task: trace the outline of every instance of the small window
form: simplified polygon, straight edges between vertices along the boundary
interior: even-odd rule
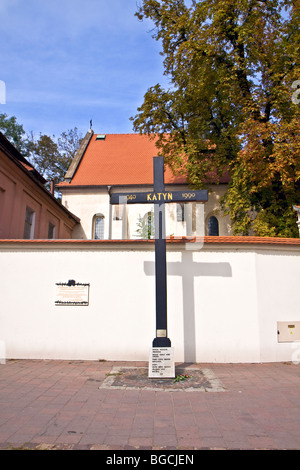
[[[93,238],[97,240],[103,240],[104,238],[104,216],[102,215],[98,215],[94,217],[94,221]]]
[[[48,239],[55,239],[55,225],[54,225],[50,222],[49,221],[48,232]]]
[[[185,209],[184,203],[177,203],[176,206],[176,212],[177,222],[183,222],[184,220],[184,215],[185,217],[184,211],[184,207]]]
[[[219,236],[219,224],[217,219],[215,216],[211,216],[208,221],[208,235],[211,236]]]
[[[35,213],[31,208],[27,206],[26,209],[25,217],[24,232],[23,238],[26,239],[33,239],[34,237],[35,214]]]

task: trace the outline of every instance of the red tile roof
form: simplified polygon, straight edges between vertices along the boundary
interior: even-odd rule
[[[153,157],[158,155],[158,150],[155,144],[156,140],[146,135],[134,134],[106,134],[104,138],[97,139],[97,134],[92,135],[88,133],[86,143],[87,147],[82,156],[78,154],[72,163],[72,170],[69,171],[64,182],[58,184],[59,187],[77,186],[120,185],[153,185]],[[175,176],[167,165],[165,171],[165,184],[187,184],[186,176]],[[224,178],[220,182],[228,182],[228,175]],[[66,178],[71,175],[71,179]]]
[[[93,135],[70,183],[59,183],[60,187],[66,186],[107,185],[128,185],[153,184],[153,157],[159,153],[154,141],[145,135],[135,134],[106,134],[104,139],[97,140],[97,134]],[[165,175],[165,184],[182,184],[186,183],[186,178],[182,176],[175,177],[169,168],[166,168]]]

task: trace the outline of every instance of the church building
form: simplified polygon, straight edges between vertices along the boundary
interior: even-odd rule
[[[80,219],[80,223],[74,228],[72,238],[77,239],[126,239],[153,238],[152,222],[153,204],[130,204],[110,205],[110,196],[114,193],[153,191],[153,157],[157,156],[158,151],[154,140],[145,135],[135,134],[96,134],[90,129],[82,142],[80,147],[65,176],[64,181],[58,184],[57,189],[62,193],[62,204]],[[212,236],[226,236],[231,235],[230,219],[222,214],[219,201],[225,191],[228,181],[225,177],[220,183],[209,186],[209,196],[208,201],[205,205],[192,202],[168,204],[166,210],[166,237],[173,237],[209,235]],[[181,190],[189,190],[185,176],[174,176],[170,168],[166,167],[164,178],[166,191]]]

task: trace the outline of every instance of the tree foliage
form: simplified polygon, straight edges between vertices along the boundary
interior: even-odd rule
[[[28,144],[28,151],[29,159],[37,171],[48,181],[47,185],[48,187],[52,180],[55,184],[63,180],[66,173],[71,163],[80,144],[81,137],[76,126],[74,129],[63,132],[57,140],[55,136],[51,136],[40,134],[38,140],[31,134]]]
[[[154,221],[154,213],[152,210],[143,217],[140,214],[138,218],[136,234],[138,238],[145,239],[149,239],[154,238],[155,234]]]
[[[300,15],[299,0],[290,1],[286,0],[143,0],[136,14],[140,20],[149,19],[154,23],[153,38],[161,42],[165,75],[169,78],[169,89],[164,89],[158,84],[148,89],[136,116],[132,118],[135,131],[158,137],[158,149],[175,173],[187,173],[189,183],[195,187],[204,187],[229,170],[231,180],[222,202],[224,212],[230,215],[235,234],[250,234],[280,236],[298,236],[293,205],[300,202],[299,186],[300,176],[300,141],[299,128],[300,104],[292,100],[293,86],[300,77],[299,57],[300,35],[299,31]]]
[[[9,117],[3,112],[0,116],[0,130],[5,136],[19,151],[23,156],[27,156],[27,140],[25,131],[22,125],[18,124],[17,120],[15,116]]]

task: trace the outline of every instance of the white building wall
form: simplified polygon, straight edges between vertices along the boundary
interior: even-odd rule
[[[300,318],[299,286],[300,278],[300,251],[294,252],[273,249],[268,251],[258,250],[256,254],[256,271],[257,293],[259,301],[258,306],[259,330],[259,336],[261,355],[262,360],[275,362],[281,360],[289,361],[293,358],[300,362],[300,342],[290,343],[279,343],[276,348],[271,347],[277,339],[277,321],[285,321],[292,324]]]
[[[7,358],[35,359],[128,360],[149,360],[149,352],[155,333],[155,302],[154,247],[152,242],[125,243],[119,242],[59,241],[33,242],[0,242],[0,289],[1,299],[0,322],[0,343],[5,347]],[[167,265],[168,273],[168,335],[171,339],[176,361],[199,362],[248,362],[289,361],[296,357],[300,360],[300,343],[277,343],[277,321],[300,322],[299,294],[300,264],[300,245],[292,247],[283,245],[272,249],[268,246],[225,244],[186,245],[178,243],[168,243]],[[55,306],[56,283],[71,280],[90,284],[89,306]]]
[[[139,217],[143,217],[154,208],[152,204],[127,204],[124,212],[124,206],[119,210],[123,215],[123,220],[114,220],[114,215],[115,207],[109,204],[109,191],[108,187],[91,188],[70,188],[62,190],[62,204],[75,215],[80,218],[81,223],[74,230],[72,235],[73,239],[93,239],[93,219],[96,214],[102,214],[104,217],[104,239],[133,239],[138,238],[137,230]],[[210,188],[208,202],[202,205],[198,203],[196,207],[202,206],[201,219],[194,227],[198,229],[191,232],[186,222],[178,222],[176,219],[176,203],[166,204],[166,236],[173,235],[179,237],[190,235],[207,235],[208,219],[213,215],[217,217],[219,224],[219,236],[226,236],[232,234],[229,217],[222,214],[220,207],[220,200],[226,190],[226,185],[221,184]],[[116,191],[116,188],[110,188],[111,192],[125,192],[132,191],[132,188],[118,187]],[[137,192],[146,190],[145,188],[140,187],[133,190]],[[170,186],[167,190],[178,190],[178,187]],[[183,191],[186,187],[180,187]],[[185,205],[191,205],[194,203],[188,203]]]
[[[73,231],[72,236],[73,239],[92,239],[93,235],[93,217],[98,214],[103,214],[105,222],[104,228],[105,238],[109,239],[109,227],[110,211],[109,196],[107,191],[105,188],[101,189],[87,189],[68,189],[65,195],[62,196],[62,203],[71,213],[76,214],[80,219],[80,224],[77,225]]]

